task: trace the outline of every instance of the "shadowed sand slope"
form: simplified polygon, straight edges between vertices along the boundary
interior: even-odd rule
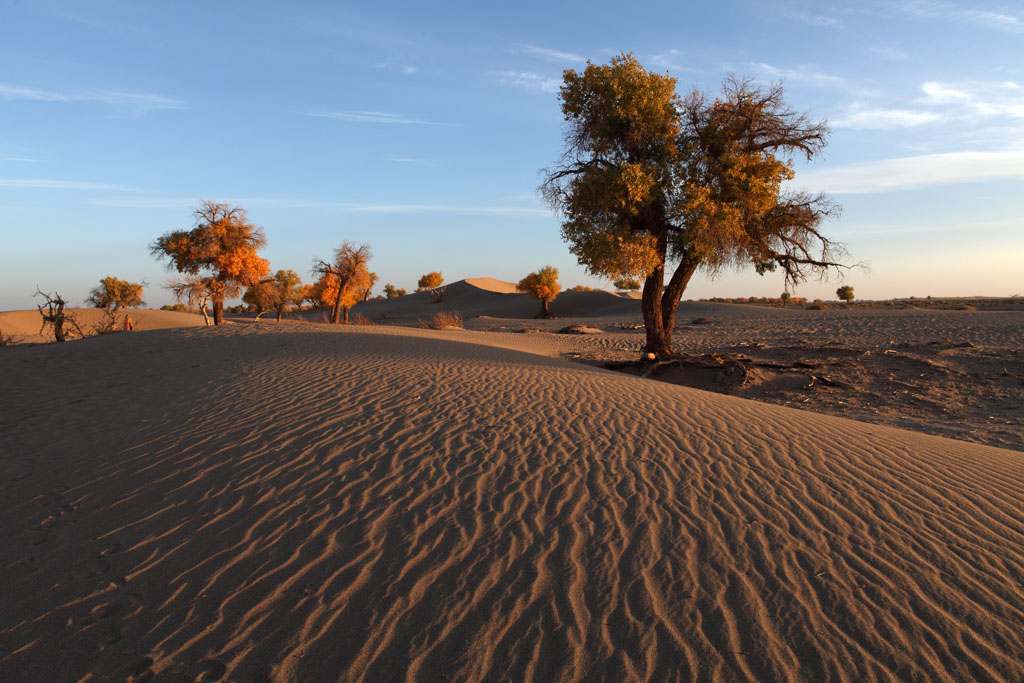
[[[467,318],[482,316],[502,318],[531,319],[539,313],[540,303],[525,294],[516,292],[514,284],[488,278],[475,278],[456,282],[446,286],[444,301],[435,304],[429,292],[412,293],[392,300],[364,302],[352,310],[372,320],[386,320],[402,324],[414,323],[419,319],[426,319],[443,310],[457,311]],[[560,317],[614,316],[634,318],[640,314],[640,302],[603,291],[563,292],[549,305],[552,315]]]
[[[457,341],[463,333],[371,328],[313,331],[307,325],[229,326],[103,337],[67,345],[12,349],[0,355],[0,457],[4,514],[0,520],[0,680],[110,680],[155,673],[158,680],[398,680],[1003,681],[1023,679],[1024,471],[1020,454],[649,382],[525,352]]]
[[[123,324],[125,313],[131,315],[136,331],[202,326],[206,323],[200,314],[150,309],[129,309],[118,314],[118,325]],[[0,330],[6,335],[10,335],[16,342],[46,342],[53,341],[52,333],[48,336],[39,335],[42,322],[39,310],[22,310],[20,311],[0,311]],[[91,334],[92,326],[99,324],[104,318],[103,310],[94,308],[74,308],[73,311],[84,331]]]

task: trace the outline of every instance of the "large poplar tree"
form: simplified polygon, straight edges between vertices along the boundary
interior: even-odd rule
[[[224,298],[239,296],[243,287],[255,285],[269,272],[269,262],[258,255],[257,250],[265,246],[266,241],[262,229],[249,222],[244,208],[206,200],[193,210],[195,225],[191,230],[171,231],[156,239],[149,249],[156,258],[170,258],[168,266],[186,275],[186,280],[170,284],[175,293],[188,290],[191,299],[204,301],[208,299],[213,303],[214,325],[223,323]]]
[[[696,88],[683,99],[676,92],[676,79],[648,71],[630,54],[622,54],[605,65],[589,64],[582,73],[566,69],[559,95],[566,124],[565,150],[555,167],[546,170],[541,194],[562,215],[562,234],[580,263],[594,274],[612,278],[635,276],[643,278],[642,308],[646,333],[646,352],[662,357],[671,355],[676,309],[691,278],[701,268],[713,273],[727,266],[754,265],[760,273],[781,268],[789,285],[805,280],[808,274],[846,267],[837,261],[843,249],[818,232],[821,222],[839,210],[826,196],[786,190],[784,184],[793,178],[792,156],[811,159],[825,147],[828,127],[788,108],[780,84],[761,89],[749,81],[727,78],[720,96],[712,99]]]

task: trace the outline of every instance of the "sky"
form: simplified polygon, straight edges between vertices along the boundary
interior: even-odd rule
[[[105,275],[146,283],[146,302],[155,307],[174,301],[163,285],[171,275],[147,247],[165,231],[193,228],[191,211],[203,198],[242,206],[266,234],[271,269],[293,269],[309,282],[311,263],[346,240],[370,243],[379,281],[412,290],[421,274],[439,269],[449,282],[483,276],[513,281],[548,264],[560,269],[562,285],[612,286],[585,272],[560,237],[560,220],[537,195],[543,168],[553,165],[564,147],[558,92],[563,73],[630,51],[649,69],[675,76],[682,94],[696,87],[714,93],[728,74],[783,84],[789,105],[829,124],[832,131],[825,154],[796,168],[795,185],[828,192],[844,209],[823,230],[867,268],[850,271],[843,282],[810,280],[793,294],[833,300],[838,284],[851,284],[858,299],[1024,294],[1024,2],[812,2],[486,3],[177,2],[0,0],[0,310],[33,308],[36,286],[79,304]],[[752,268],[695,277],[682,298],[777,296],[784,288],[781,274],[757,275]]]

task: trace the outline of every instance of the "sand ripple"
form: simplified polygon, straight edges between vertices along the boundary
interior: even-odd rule
[[[0,677],[6,680],[142,679],[154,673],[158,680],[398,680],[975,681],[1024,680],[1024,466],[1020,454],[654,383],[528,353],[458,341],[459,333],[370,328],[323,331],[270,325],[170,331],[13,351],[0,359],[2,376],[24,392],[0,398],[3,523]]]

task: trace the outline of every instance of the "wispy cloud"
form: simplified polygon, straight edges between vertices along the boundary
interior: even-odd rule
[[[839,26],[840,22],[837,18],[818,14],[810,14],[802,12],[788,12],[787,15],[792,19],[814,26],[832,28]]]
[[[542,76],[532,72],[508,71],[502,71],[495,74],[498,81],[504,84],[512,85],[537,92],[553,93],[558,91],[562,83],[561,79],[553,78]]]
[[[813,170],[803,173],[794,184],[839,194],[866,194],[943,184],[962,183],[1011,179],[1024,179],[1024,149],[1000,152],[960,152],[923,155],[876,161],[817,171]]]
[[[140,192],[140,189],[127,186],[94,182],[45,179],[20,179],[0,178],[0,188],[31,189],[80,190],[131,192]]]
[[[830,120],[830,125],[835,128],[847,128],[863,130],[885,130],[899,128],[910,128],[940,121],[942,117],[935,112],[916,111],[900,109],[863,108],[856,106],[850,112],[838,118]]]
[[[651,56],[649,61],[652,66],[659,69],[663,69],[676,72],[696,72],[701,70],[686,65],[686,53],[677,49],[671,49],[666,52],[657,53]]]
[[[296,209],[325,209],[348,213],[403,214],[434,214],[551,216],[551,210],[538,207],[482,204],[443,204],[342,202],[294,197],[262,197],[228,197],[223,201],[248,207]],[[93,200],[91,204],[113,208],[154,209],[187,207],[196,204],[194,199],[170,197],[118,197]]]
[[[89,103],[105,105],[118,109],[140,114],[152,111],[182,109],[186,106],[181,100],[147,93],[138,93],[114,91],[100,91],[66,92],[47,90],[30,87],[0,83],[0,99],[9,100],[22,100],[61,103]]]
[[[19,162],[34,163],[38,163],[37,159],[21,156],[0,156],[0,162]]]
[[[890,6],[894,11],[916,17],[951,22],[965,22],[1000,31],[1018,34],[1024,33],[1024,23],[1019,12],[1011,14],[1000,11],[996,11],[973,8],[965,8],[950,2],[923,0],[913,0],[909,2],[895,2]]]
[[[866,48],[867,53],[885,61],[896,62],[904,62],[908,60],[910,56],[907,52],[891,45],[874,45]]]
[[[582,63],[586,62],[586,58],[574,53],[552,49],[531,45],[526,45],[521,49],[526,53],[540,56],[555,61],[563,62]]]
[[[432,165],[434,162],[430,159],[413,157],[393,156],[389,156],[385,158],[388,161],[399,163],[415,165]]]
[[[763,76],[769,79],[809,85],[833,87],[847,87],[848,83],[844,78],[819,72],[805,67],[793,68],[781,68],[770,64],[758,62],[751,62],[750,67]]]
[[[315,117],[326,118],[348,122],[384,124],[415,125],[447,125],[441,123],[406,117],[405,115],[385,112],[363,111],[314,111],[309,114]]]

